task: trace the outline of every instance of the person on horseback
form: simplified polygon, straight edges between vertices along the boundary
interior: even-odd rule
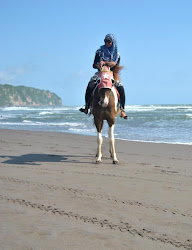
[[[117,65],[118,66],[120,63],[120,55],[118,52],[117,43],[114,35],[112,34],[107,34],[104,39],[105,45],[101,46],[96,52],[93,64],[93,68],[97,69],[99,70],[95,74],[90,80],[87,87],[86,91],[85,98],[86,103],[84,108],[82,108],[78,109],[86,114],[87,114],[90,107],[91,101],[91,95],[97,83],[96,82],[98,78],[98,73],[104,65],[106,65],[110,67],[111,71],[113,71]],[[119,81],[118,81],[114,84],[120,94],[121,114],[120,116],[125,119],[127,119],[127,115],[126,115],[124,110],[125,102],[125,93],[124,88],[121,82]]]

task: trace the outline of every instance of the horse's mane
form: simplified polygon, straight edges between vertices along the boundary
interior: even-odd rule
[[[113,75],[115,82],[120,81],[120,71],[125,67],[118,65],[116,65],[113,71]]]

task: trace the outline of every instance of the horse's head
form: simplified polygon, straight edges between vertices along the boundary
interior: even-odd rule
[[[113,73],[108,66],[104,66],[101,71],[100,70],[98,77],[99,75],[98,82],[98,90],[100,98],[99,104],[103,107],[107,107],[109,102],[109,96],[114,83]]]

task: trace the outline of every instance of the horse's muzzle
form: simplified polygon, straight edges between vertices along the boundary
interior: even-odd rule
[[[103,99],[105,100],[101,100],[97,103],[103,107],[107,107],[109,102],[108,99],[108,98]]]

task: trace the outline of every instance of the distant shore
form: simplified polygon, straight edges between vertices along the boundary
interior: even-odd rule
[[[87,136],[65,133],[0,129],[0,212],[0,249],[119,249],[174,249],[178,247],[182,249],[192,249],[191,231],[192,225],[192,216],[191,211],[192,203],[191,196],[192,190],[191,186],[192,174],[191,164],[192,160],[192,147],[187,145],[179,145],[155,143],[135,142],[116,140],[116,149],[119,165],[113,165],[109,156],[108,139],[104,138],[102,151],[104,159],[100,165],[95,164],[95,156],[97,144],[95,136]]]

